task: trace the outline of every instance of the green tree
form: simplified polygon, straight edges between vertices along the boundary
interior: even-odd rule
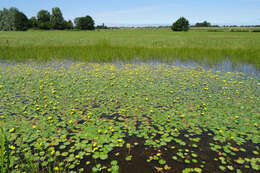
[[[171,28],[173,31],[188,31],[189,29],[189,21],[183,17],[181,17],[175,22],[174,22]]]
[[[52,13],[50,18],[51,26],[52,29],[56,29],[60,30],[65,29],[65,22],[61,11],[60,8],[56,7],[54,8],[52,8]]]
[[[0,30],[9,31],[22,31],[27,30],[29,26],[29,22],[28,19],[25,14],[21,12],[16,8],[12,8],[14,7],[8,9],[4,8],[4,9],[0,11]]]
[[[195,27],[210,27],[211,25],[209,22],[205,21],[201,23],[199,23],[199,22],[195,24]]]
[[[104,23],[101,25],[96,26],[96,29],[110,29],[106,26],[105,25]]]
[[[50,13],[46,10],[41,10],[37,13],[37,17],[38,27],[41,29],[50,29],[51,25],[50,20]]]
[[[83,17],[79,17],[74,20],[74,22],[76,26],[77,29],[84,30],[93,30],[95,29],[94,24],[95,24],[93,19],[91,18],[93,17],[87,16]]]
[[[15,15],[15,30],[24,31],[28,29],[29,27],[29,21],[27,17],[24,13],[18,11]]]
[[[73,24],[71,20],[67,20],[69,21],[65,21],[65,29],[73,29]]]
[[[38,27],[38,23],[36,17],[31,17],[29,20],[29,24],[30,28],[37,28]]]

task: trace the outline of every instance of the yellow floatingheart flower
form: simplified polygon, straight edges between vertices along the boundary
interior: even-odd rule
[[[15,150],[16,147],[12,145],[8,147],[12,150]]]
[[[51,153],[52,156],[55,152],[55,150],[52,150]]]
[[[56,167],[55,166],[54,171],[59,171],[59,169],[60,168]]]
[[[121,139],[116,140],[119,142],[123,142],[123,140]]]
[[[9,131],[9,133],[11,133],[15,131],[14,127],[13,129],[12,127]]]

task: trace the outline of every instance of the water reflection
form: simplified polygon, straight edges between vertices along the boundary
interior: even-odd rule
[[[253,65],[254,64],[238,63],[234,63],[227,59],[226,60],[219,62],[214,63],[209,63],[205,61],[201,62],[197,62],[190,60],[191,61],[186,61],[174,60],[170,61],[150,60],[143,61],[138,60],[124,61],[113,61],[112,63],[116,65],[116,66],[120,68],[121,67],[125,64],[132,64],[136,65],[143,64],[148,64],[154,66],[162,65],[162,64],[171,66],[188,67],[202,67],[206,70],[209,70],[225,72],[241,72],[245,74],[247,76],[255,76],[259,78],[260,78],[260,69]],[[51,60],[53,61],[43,62],[35,62],[31,61],[23,62],[18,62],[0,61],[0,70],[3,70],[9,66],[21,65],[25,65],[32,66],[36,68],[60,68],[62,67],[67,68],[77,62],[76,60]],[[104,62],[95,62],[98,63],[104,64]],[[90,62],[84,62],[86,65]]]
[[[202,67],[206,70],[220,71],[223,72],[241,72],[248,76],[251,75],[256,76],[260,78],[260,69],[256,68],[255,66],[251,64],[241,63],[233,63],[229,60],[227,59],[225,60],[217,63],[211,64],[213,63],[210,64],[207,62],[206,61],[202,62],[199,63],[191,60],[189,61],[182,61],[178,60],[163,62],[159,60],[136,61],[131,61],[127,62],[127,63],[134,64],[144,64],[142,63],[149,64],[155,66],[163,64],[175,66],[183,67],[194,67],[194,68],[198,67]],[[126,62],[115,61],[117,62],[113,62],[119,67],[126,63]]]

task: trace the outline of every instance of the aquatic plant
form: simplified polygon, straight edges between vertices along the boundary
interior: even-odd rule
[[[180,67],[163,64],[156,65],[140,64],[101,64],[81,62],[59,63],[34,63],[0,64],[0,127],[4,127],[1,132],[1,152],[8,149],[10,164],[0,171],[4,172],[11,171],[54,172],[97,172],[101,171],[118,172],[134,172],[136,167],[146,172],[207,172],[236,171],[251,172],[259,170],[259,124],[260,86],[259,79],[255,76],[249,76],[242,73],[236,73],[207,70],[202,68]]]

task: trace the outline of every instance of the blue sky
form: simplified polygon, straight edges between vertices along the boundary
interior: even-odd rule
[[[137,25],[160,24],[170,24],[175,20],[181,16],[185,17],[192,23],[206,20],[214,24],[234,24],[241,25],[260,24],[260,0],[213,0],[215,1],[207,0],[129,0],[55,0],[0,0],[0,9],[4,8],[15,7],[24,12],[28,17],[35,16],[39,10],[44,9],[51,11],[51,7],[60,7],[66,19],[73,19],[79,16],[91,15],[97,24],[104,23],[108,25]]]

